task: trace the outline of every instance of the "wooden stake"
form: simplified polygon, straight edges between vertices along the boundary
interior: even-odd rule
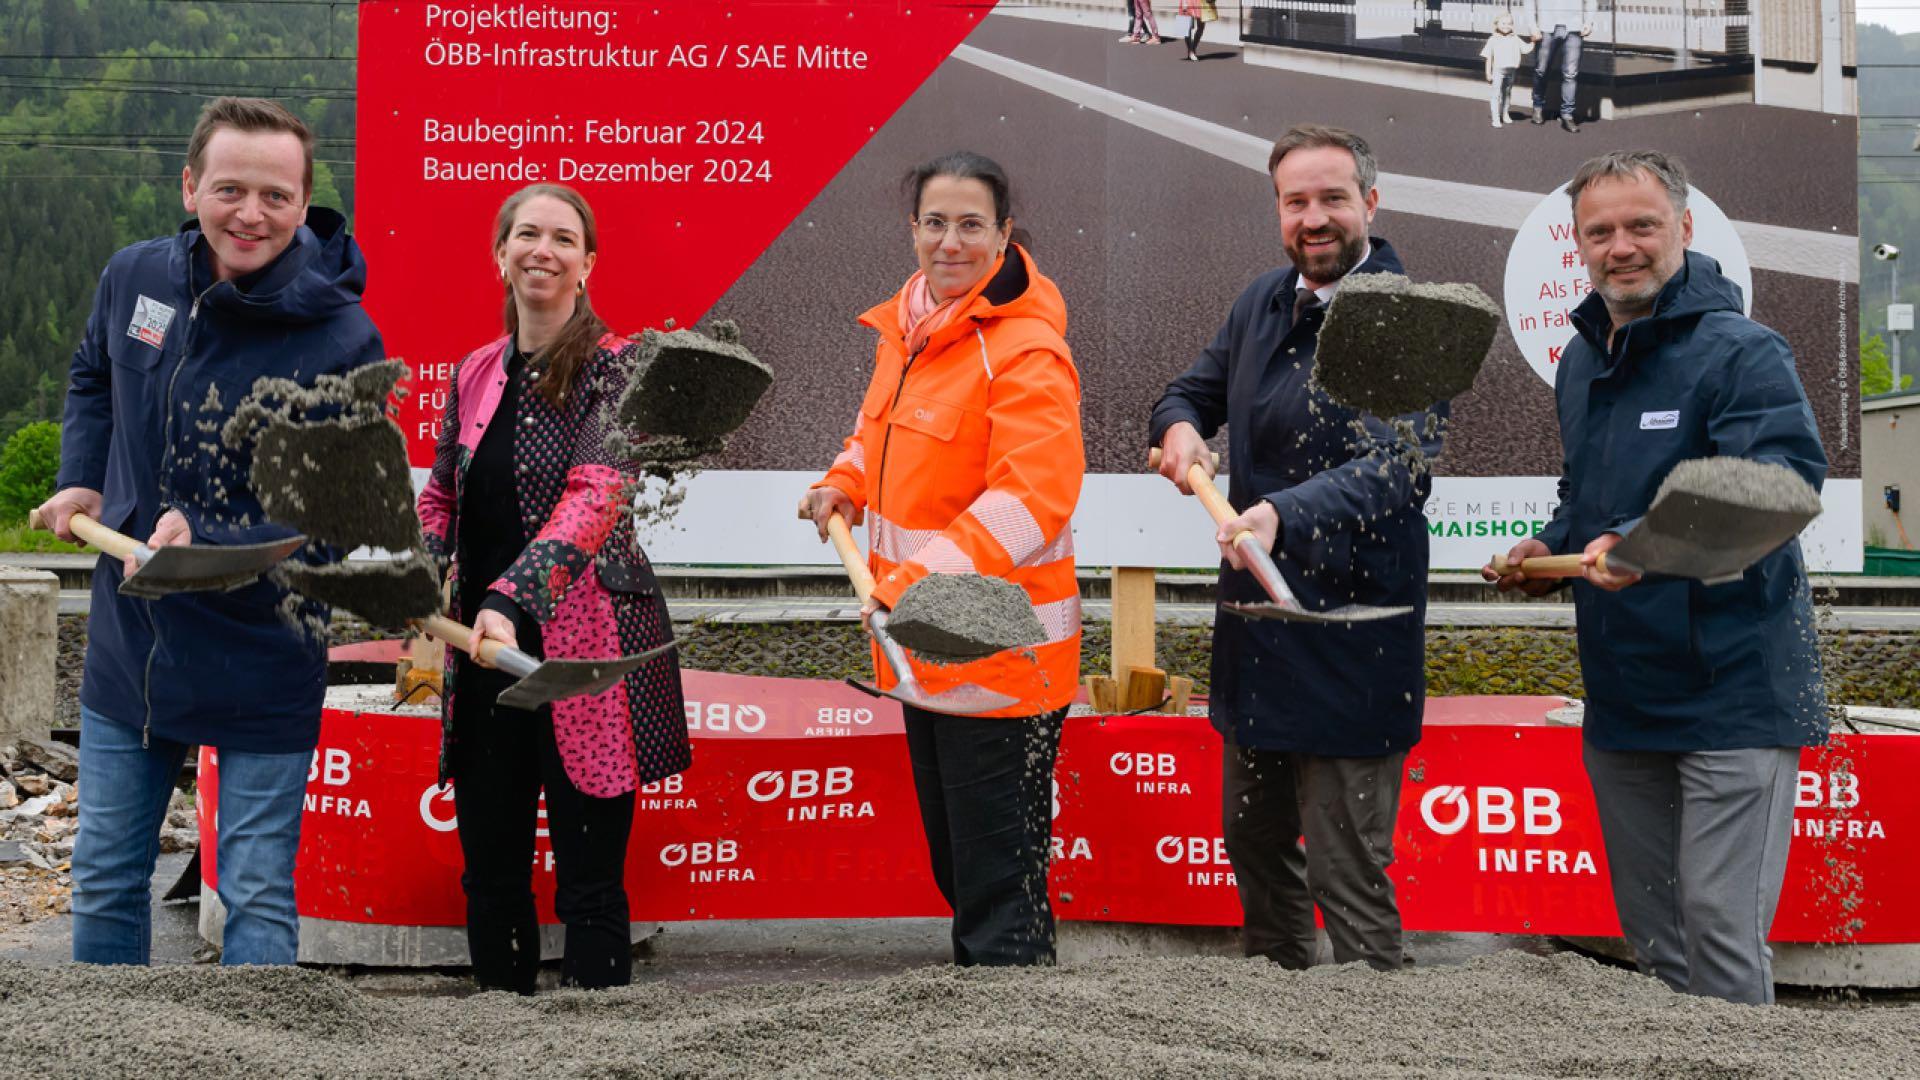
[[[1112,572],[1112,678],[1118,686],[1125,687],[1131,668],[1157,668],[1155,652],[1155,569],[1143,567],[1113,567]]]
[[[1192,678],[1180,676],[1173,676],[1168,679],[1170,697],[1165,707],[1166,712],[1173,715],[1183,716],[1187,713],[1193,682]]]
[[[1134,667],[1129,669],[1125,695],[1122,704],[1123,711],[1129,712],[1160,707],[1163,698],[1167,681],[1166,672],[1150,667]]]

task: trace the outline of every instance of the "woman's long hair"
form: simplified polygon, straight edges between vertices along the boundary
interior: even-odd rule
[[[609,327],[595,314],[583,282],[572,314],[555,338],[530,359],[542,374],[536,384],[543,396],[556,407],[562,406],[580,369],[590,360]],[[597,228],[593,212],[584,197],[572,188],[554,183],[536,183],[516,191],[502,203],[496,218],[492,251],[498,253],[506,243],[518,210],[531,199],[544,196],[559,200],[574,209],[582,220],[584,253],[597,253]],[[508,334],[517,337],[519,318],[514,295],[510,285],[506,290],[504,320]]]

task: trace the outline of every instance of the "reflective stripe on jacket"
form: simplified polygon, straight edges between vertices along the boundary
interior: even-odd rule
[[[1085,467],[1079,413],[1080,383],[1064,338],[1065,308],[1060,292],[1017,244],[960,305],[959,314],[933,335],[919,354],[908,357],[895,297],[865,313],[860,321],[880,332],[875,369],[853,433],[820,485],[838,488],[867,513],[875,599],[891,608],[910,585],[928,573],[975,573],[1003,578],[1025,589],[1044,630],[1043,643],[948,667],[914,662],[915,675],[931,694],[968,682],[1016,697],[1019,703],[986,716],[1028,717],[1065,706],[1074,695],[1079,673],[1080,609],[1070,525]],[[895,681],[875,649],[875,665],[883,689]]]

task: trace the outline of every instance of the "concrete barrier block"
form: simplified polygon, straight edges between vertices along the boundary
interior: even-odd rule
[[[54,573],[0,565],[0,744],[25,737],[48,739],[56,714],[56,676],[59,582]]]

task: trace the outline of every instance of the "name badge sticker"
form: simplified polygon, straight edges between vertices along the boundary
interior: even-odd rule
[[[168,328],[176,313],[177,309],[142,295],[137,298],[136,306],[127,331],[127,335],[155,348],[161,347]]]
[[[1642,412],[1639,425],[1641,430],[1669,430],[1677,427],[1679,420],[1679,410],[1656,411]]]

